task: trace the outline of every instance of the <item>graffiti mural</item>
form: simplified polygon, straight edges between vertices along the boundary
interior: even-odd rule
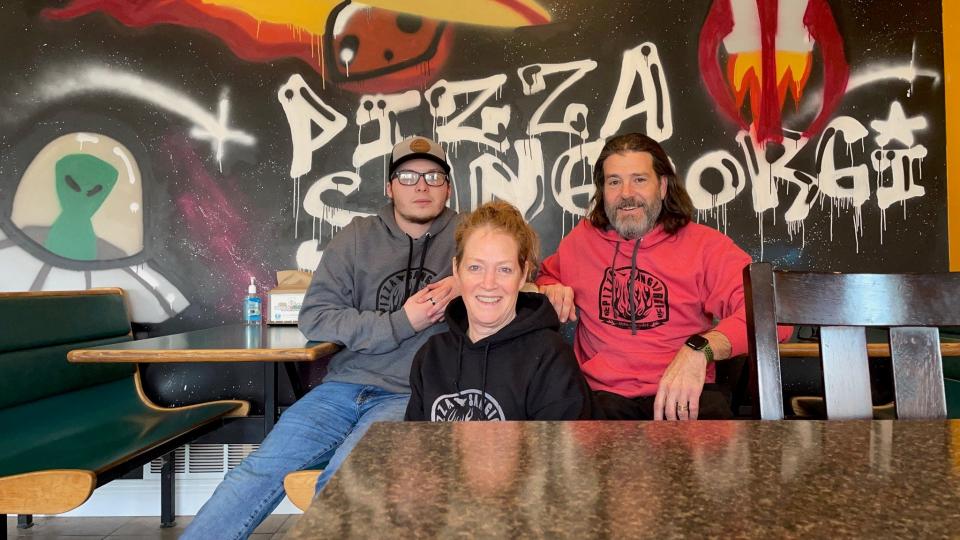
[[[0,266],[7,277],[4,290],[67,290],[122,285],[131,301],[131,318],[137,322],[159,323],[183,311],[190,304],[182,293],[147,263],[140,262],[144,247],[142,179],[136,157],[121,143],[101,133],[74,132],[57,137],[42,148],[27,165],[17,185],[10,212],[11,234],[0,237]]]
[[[819,102],[820,110],[802,131],[807,136],[820,131],[841,99],[847,83],[848,69],[843,44],[830,8],[825,0],[714,0],[701,32],[699,55],[700,67],[705,86],[721,111],[746,129],[748,122],[758,141],[783,141],[781,114],[789,97],[795,105],[800,103],[814,63],[814,48],[819,49],[823,76],[822,88],[815,101]],[[721,45],[726,56],[726,77],[719,67],[718,49]],[[739,112],[747,102],[750,122],[744,121]]]
[[[453,163],[453,208],[463,212],[493,198],[515,203],[540,234],[547,255],[588,210],[593,164],[606,138],[624,131],[642,131],[664,143],[696,205],[698,221],[720,228],[756,258],[793,268],[844,271],[947,270],[946,198],[942,31],[939,2],[912,0],[881,9],[867,0],[666,0],[654,3],[540,0],[424,1],[180,0],[19,0],[0,4],[5,73],[11,74],[0,95],[0,291],[118,285],[130,290],[134,321],[141,333],[158,334],[240,320],[239,306],[251,276],[267,290],[277,269],[315,268],[332,236],[355,217],[372,214],[385,202],[386,159],[394,142],[413,134],[431,135],[445,146]],[[167,379],[172,393],[196,386],[191,381]]]
[[[465,5],[456,5],[444,0],[422,0],[414,3],[395,0],[373,0],[361,4],[331,0],[284,0],[266,3],[253,0],[153,0],[134,2],[123,0],[74,0],[64,7],[45,10],[44,16],[57,20],[67,20],[96,12],[104,12],[127,26],[142,27],[165,23],[200,29],[217,36],[239,57],[258,62],[287,57],[299,58],[318,71],[325,81],[328,77],[345,88],[361,91],[366,87],[394,91],[430,81],[445,65],[453,40],[453,22],[508,28],[549,23],[550,14],[534,0],[482,0]]]

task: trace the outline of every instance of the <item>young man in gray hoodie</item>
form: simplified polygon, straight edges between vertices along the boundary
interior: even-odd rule
[[[355,219],[331,240],[313,277],[300,314],[299,328],[309,340],[337,342],[344,348],[332,358],[324,380],[287,410],[259,448],[228,474],[181,538],[246,538],[284,497],[283,478],[290,472],[326,464],[316,486],[319,491],[374,421],[402,421],[410,394],[409,379],[412,357],[430,336],[447,329],[441,320],[447,302],[460,294],[451,274],[457,214],[445,206],[451,194],[447,156],[437,143],[424,137],[412,137],[397,144],[393,149],[386,192],[391,201],[374,216]]]

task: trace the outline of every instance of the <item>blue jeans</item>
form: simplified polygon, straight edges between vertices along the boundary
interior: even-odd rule
[[[410,394],[396,394],[374,386],[331,382],[317,386],[286,410],[259,448],[228,474],[186,529],[180,539],[245,539],[277,506],[284,496],[283,479],[289,472],[316,467],[330,460],[317,482],[317,492],[323,487],[374,421],[402,421]]]

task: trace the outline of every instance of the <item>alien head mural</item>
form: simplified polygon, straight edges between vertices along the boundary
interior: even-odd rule
[[[100,134],[73,133],[58,137],[45,146],[33,159],[22,175],[13,203],[10,221],[32,240],[54,255],[76,261],[113,260],[134,256],[143,250],[142,187],[139,169],[132,155],[116,140]]]
[[[48,250],[63,257],[80,260],[92,260],[97,258],[97,237],[92,224],[92,219],[115,186],[118,174],[117,169],[105,161],[88,154],[71,154],[61,158],[56,162],[54,180],[61,211],[51,227],[44,244]]]
[[[151,266],[144,252],[144,213],[142,178],[137,161],[129,149],[113,138],[97,133],[75,132],[54,138],[35,155],[23,171],[13,199],[9,219],[9,235],[0,228],[0,290],[73,290],[97,287],[121,287],[127,290],[133,321],[145,323],[161,322],[185,309],[189,303],[181,292]]]

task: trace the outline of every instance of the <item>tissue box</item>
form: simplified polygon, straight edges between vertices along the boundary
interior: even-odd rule
[[[278,286],[267,292],[267,312],[265,317],[267,324],[297,324],[299,314],[307,289],[312,278],[312,274],[303,271],[286,270],[277,272]]]

